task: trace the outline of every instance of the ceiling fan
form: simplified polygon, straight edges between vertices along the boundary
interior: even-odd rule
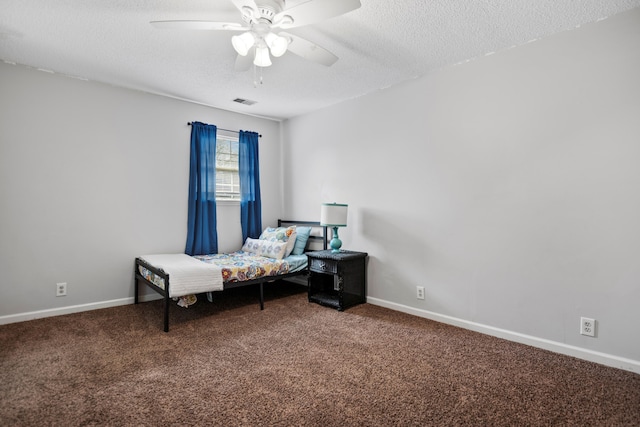
[[[158,28],[205,30],[220,30],[237,31],[242,33],[231,38],[232,44],[238,54],[235,70],[246,70],[253,64],[259,67],[267,67],[272,65],[270,56],[278,57],[289,51],[306,59],[329,67],[339,58],[327,50],[305,39],[280,30],[312,24],[350,12],[361,6],[360,0],[310,0],[287,8],[284,0],[231,0],[241,13],[242,23],[188,20],[151,21],[152,25]]]

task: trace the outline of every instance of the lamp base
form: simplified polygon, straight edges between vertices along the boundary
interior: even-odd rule
[[[340,249],[342,245],[342,241],[339,239],[338,232],[338,227],[333,227],[333,237],[331,241],[330,242],[331,251],[332,253],[336,253],[340,252]]]

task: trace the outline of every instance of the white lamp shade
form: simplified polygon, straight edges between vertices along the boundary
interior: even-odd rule
[[[255,43],[255,38],[251,32],[246,32],[242,34],[234,36],[231,38],[233,46],[237,53],[242,56],[246,56],[249,50]]]
[[[323,203],[321,209],[321,217],[320,221],[321,225],[326,226],[335,226],[346,227],[347,223],[348,204],[327,203]]]
[[[256,49],[256,55],[255,53],[254,63],[256,66],[265,67],[272,65],[270,58],[269,51],[268,47],[264,46],[258,46]]]
[[[280,57],[286,52],[289,42],[287,38],[279,36],[271,32],[265,36],[265,41],[270,49],[271,53],[274,57]]]

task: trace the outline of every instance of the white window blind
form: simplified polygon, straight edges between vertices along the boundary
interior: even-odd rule
[[[216,200],[240,200],[239,170],[238,137],[231,136],[224,134],[218,134],[216,142]]]

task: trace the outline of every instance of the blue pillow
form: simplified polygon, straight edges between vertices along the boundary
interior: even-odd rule
[[[311,232],[311,227],[297,227],[297,234],[295,244],[291,254],[295,255],[299,255],[303,254],[308,240]]]

